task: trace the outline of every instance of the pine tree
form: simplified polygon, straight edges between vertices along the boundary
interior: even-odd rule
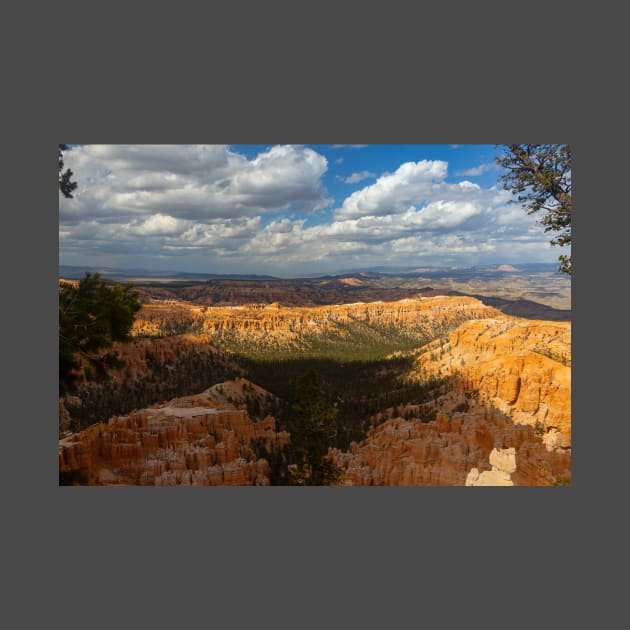
[[[550,241],[551,245],[570,246],[571,242],[572,189],[571,180],[571,164],[572,156],[570,146],[566,144],[506,144],[504,154],[496,159],[496,163],[508,170],[500,178],[505,189],[517,196],[513,203],[523,203],[528,210],[528,215],[542,211],[546,212],[540,221],[545,227],[545,232],[552,231],[561,233]],[[571,255],[561,255],[559,270],[569,274],[573,271]]]
[[[291,434],[292,453],[295,459],[295,482],[300,485],[333,485],[341,480],[341,472],[331,459],[326,457],[329,446],[333,446],[337,431],[337,409],[326,401],[320,377],[313,369],[297,380],[295,388],[295,397],[288,422],[288,427]]]
[[[80,281],[77,286],[69,283],[61,283],[59,290],[59,385],[61,393],[65,393],[71,388],[75,378],[74,372],[79,366],[78,357],[82,358],[102,376],[108,368],[121,366],[121,362],[114,352],[105,353],[101,351],[111,348],[115,341],[129,341],[131,328],[135,318],[135,314],[141,307],[138,296],[129,285],[117,285],[109,286],[103,281],[98,273],[93,275],[86,273],[85,278]]]
[[[67,145],[63,144],[58,144],[58,158],[59,180],[59,191],[67,198],[73,198],[72,192],[77,188],[77,183],[70,180],[72,179],[73,174],[72,170],[68,169],[62,173],[64,165],[63,158],[63,151],[67,150]]]

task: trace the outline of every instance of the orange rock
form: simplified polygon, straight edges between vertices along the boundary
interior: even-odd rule
[[[465,485],[467,480],[475,485],[488,483],[506,485],[550,485],[571,477],[571,434],[570,323],[531,321],[502,316],[465,322],[450,334],[448,342],[437,340],[429,344],[417,360],[415,378],[422,379],[432,376],[452,377],[445,392],[435,401],[424,406],[435,413],[435,421],[424,423],[418,419],[407,420],[391,419],[373,428],[364,441],[350,445],[350,452],[343,453],[331,448],[331,456],[344,471],[347,485]],[[515,459],[512,466],[505,457]]]
[[[91,426],[81,432],[63,437],[59,443],[59,471],[79,470],[89,478],[91,484],[112,485],[269,485],[269,464],[264,460],[258,459],[252,449],[253,442],[263,438],[270,449],[280,448],[289,442],[289,433],[276,431],[275,420],[270,416],[259,422],[252,422],[245,411],[232,408],[217,408],[211,389],[201,394],[175,399],[164,405],[134,412],[126,416],[111,418],[109,422]]]

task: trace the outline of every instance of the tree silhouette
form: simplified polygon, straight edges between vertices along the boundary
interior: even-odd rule
[[[141,307],[138,295],[132,291],[131,285],[118,285],[108,286],[97,273],[93,275],[86,273],[85,278],[80,281],[77,286],[69,283],[61,283],[59,290],[59,381],[60,393],[67,393],[76,379],[75,371],[80,365],[77,358],[81,357],[100,374],[105,374],[109,368],[122,366],[118,356],[112,352],[103,354],[102,350],[112,347],[114,341],[129,341],[131,328],[135,318],[135,314]]]
[[[295,396],[288,422],[288,427],[291,434],[291,449],[294,460],[294,482],[298,485],[332,485],[341,481],[341,471],[327,455],[328,447],[333,445],[337,430],[337,409],[325,400],[321,379],[314,370],[310,370],[296,381]]]
[[[58,156],[59,178],[59,191],[67,198],[73,198],[72,192],[77,188],[77,183],[70,180],[72,179],[73,174],[72,170],[68,169],[62,173],[64,165],[63,158],[63,151],[67,150],[67,145],[63,144],[58,144]]]

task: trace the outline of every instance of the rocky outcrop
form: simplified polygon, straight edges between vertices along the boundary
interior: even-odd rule
[[[489,461],[492,468],[490,471],[486,471],[480,472],[477,468],[473,468],[467,476],[465,486],[514,486],[510,476],[516,469],[515,448],[509,449],[493,449],[489,457]]]
[[[446,333],[467,319],[492,317],[499,312],[473,298],[463,296],[453,297],[435,296],[400,300],[393,302],[374,302],[315,307],[286,307],[278,303],[224,307],[205,307],[181,303],[157,304],[146,304],[138,314],[134,328],[134,335],[162,335],[167,322],[186,322],[190,329],[202,333],[212,342],[250,347],[295,350],[303,346],[306,338],[335,335],[342,339],[352,334],[350,326],[364,335],[374,335],[381,331],[392,331],[422,344]]]
[[[463,486],[472,468],[481,472],[493,470],[489,460],[493,449],[513,449],[517,467],[510,476],[514,485],[536,486],[553,484],[570,477],[571,453],[563,451],[548,451],[532,427],[515,423],[498,410],[485,408],[472,403],[467,412],[438,412],[434,421],[427,422],[414,418],[410,419],[394,418],[372,428],[364,441],[351,444],[347,453],[331,448],[330,455],[343,470],[346,485]]]
[[[571,323],[530,321],[506,317],[464,322],[450,334],[447,343],[438,340],[429,345],[418,359],[416,373],[418,379],[436,375],[453,377],[451,387],[453,394],[450,400],[454,407],[473,397],[484,406],[500,410],[515,423],[533,426],[549,450],[571,449]]]
[[[408,419],[394,418],[373,426],[365,440],[351,444],[348,453],[332,449],[331,456],[343,470],[347,485],[464,485],[468,484],[515,485],[549,485],[566,484],[571,479],[570,346],[571,325],[567,323],[527,322],[507,317],[465,322],[447,337],[429,344],[418,357],[414,377],[423,380],[433,377],[445,378],[446,382],[430,403],[398,410]]]
[[[271,453],[289,442],[289,435],[285,432],[277,432],[274,418],[269,416],[258,422],[252,422],[246,411],[216,400],[213,392],[208,390],[198,395],[178,398],[165,404],[137,411],[121,417],[113,417],[106,423],[95,424],[80,432],[63,436],[59,443],[59,473],[78,471],[93,485],[269,485],[269,465],[267,461],[256,456],[255,443],[259,442]],[[224,383],[225,388],[229,390],[231,383]]]

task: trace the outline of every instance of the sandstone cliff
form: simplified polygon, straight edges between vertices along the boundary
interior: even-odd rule
[[[373,302],[314,307],[286,307],[278,303],[224,307],[207,307],[175,302],[144,305],[137,317],[133,333],[138,336],[161,336],[174,327],[180,332],[185,329],[204,334],[213,342],[232,347],[266,348],[287,351],[294,351],[304,347],[313,339],[332,335],[341,340],[360,334],[365,341],[372,337],[376,340],[391,333],[400,338],[423,343],[447,332],[467,319],[491,317],[500,314],[496,309],[486,306],[476,299],[464,296],[454,297],[435,296],[400,300],[392,302]]]
[[[505,317],[466,322],[450,334],[448,342],[434,341],[418,359],[416,374],[421,378],[433,375],[454,376],[451,387],[456,406],[473,396],[482,404],[499,410],[516,423],[534,427],[549,450],[571,449],[571,323],[528,321]]]
[[[136,411],[121,417],[113,417],[106,423],[95,424],[77,433],[63,436],[59,442],[59,473],[78,471],[93,485],[269,485],[269,463],[256,457],[254,445],[259,440],[270,453],[288,443],[289,435],[285,432],[277,432],[274,417],[267,417],[258,422],[253,422],[245,411],[217,399],[216,390],[209,389],[201,394],[174,399],[167,403]],[[243,389],[244,381],[223,383],[224,391]]]
[[[346,454],[331,448],[331,455],[344,470],[347,485],[465,485],[467,479],[503,485],[506,479],[493,468],[491,457],[494,450],[513,449],[514,470],[510,470],[510,482],[516,485],[547,485],[568,483],[571,474],[570,361],[570,339],[571,327],[570,323],[528,322],[507,317],[465,322],[446,339],[435,340],[418,356],[415,378],[425,379],[431,376],[449,377],[448,383],[436,395],[435,400],[418,408],[412,407],[401,409],[409,419],[393,418],[373,427],[364,441],[352,444]],[[469,479],[472,468],[477,470]]]

